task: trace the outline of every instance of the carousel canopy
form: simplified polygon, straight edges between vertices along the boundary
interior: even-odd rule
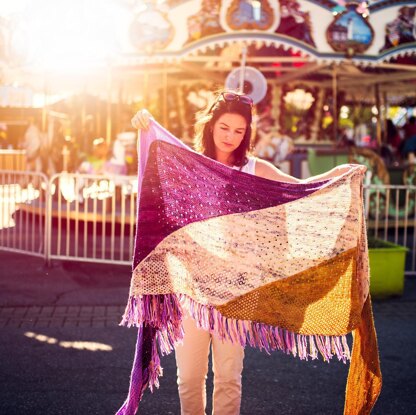
[[[88,92],[113,100],[117,100],[117,91],[112,91],[112,85],[123,82],[126,90],[133,92],[142,88],[141,77],[151,73],[161,83],[166,75],[176,78],[211,79],[222,85],[227,74],[241,63],[242,50],[247,51],[246,64],[258,68],[269,80],[282,85],[301,78],[312,86],[330,87],[334,73],[338,78],[338,87],[359,91],[364,86],[370,88],[377,84],[385,92],[400,94],[415,94],[408,84],[416,79],[416,7],[414,1],[382,0],[354,2],[323,0],[187,0],[110,0],[92,1],[72,0],[32,2],[27,0],[14,1],[0,0],[0,74],[2,105],[9,99],[30,100],[28,90],[34,94],[41,92],[59,98],[70,93]]]

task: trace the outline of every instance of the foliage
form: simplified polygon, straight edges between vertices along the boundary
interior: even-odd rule
[[[378,248],[391,248],[392,246],[392,244],[383,240],[376,238],[372,236],[369,236],[368,239],[368,247],[369,249]]]

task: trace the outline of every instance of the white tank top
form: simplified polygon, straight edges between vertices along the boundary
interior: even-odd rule
[[[233,166],[234,169],[250,174],[255,175],[255,169],[256,161],[256,157],[248,157],[248,161],[243,167]]]

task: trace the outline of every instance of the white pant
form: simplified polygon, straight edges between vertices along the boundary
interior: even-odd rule
[[[181,415],[205,415],[206,399],[206,380],[208,368],[208,359],[210,347],[212,341],[212,358],[214,378],[213,405],[213,415],[236,415],[240,414],[241,394],[241,375],[243,367],[244,350],[242,346],[226,341],[222,342],[219,338],[210,335],[208,331],[198,329],[195,322],[188,313],[184,313],[183,323],[185,334],[183,344],[178,345],[175,350],[177,366],[177,380],[181,406]]]

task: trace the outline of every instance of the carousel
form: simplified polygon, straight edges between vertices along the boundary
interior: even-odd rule
[[[416,107],[416,9],[414,2],[390,1],[351,2],[282,0],[278,1],[173,1],[157,4],[148,2],[143,9],[138,9],[128,30],[128,50],[117,58],[112,79],[126,90],[125,101],[147,107],[172,132],[187,142],[192,141],[194,114],[204,105],[215,89],[225,87],[241,90],[251,95],[257,107],[257,131],[254,151],[259,156],[268,159],[288,173],[302,178],[321,173],[341,163],[354,162],[366,164],[371,172],[369,184],[416,184],[416,168],[400,155],[396,158],[389,153],[388,121],[394,116],[399,125],[407,115],[391,108]],[[370,194],[371,211],[378,209],[403,218],[416,207],[390,202],[388,192]],[[383,148],[390,157],[384,157]]]
[[[7,121],[7,93],[25,90],[25,96],[42,96],[40,107],[44,126],[52,117],[61,117],[66,127],[66,135],[82,141],[103,135],[109,144],[127,127],[129,116],[138,108],[147,107],[165,127],[189,144],[192,140],[194,115],[218,88],[227,87],[250,94],[257,106],[257,130],[254,151],[296,177],[305,177],[343,162],[354,160],[367,163],[373,172],[372,181],[388,184],[393,175],[396,182],[414,183],[416,179],[411,168],[386,163],[380,156],[380,148],[388,145],[388,123],[392,107],[411,108],[416,106],[416,7],[413,1],[380,0],[361,2],[322,0],[244,0],[164,0],[112,0],[106,13],[82,8],[75,12],[72,7],[66,11],[69,19],[97,28],[85,38],[73,28],[68,45],[77,46],[84,56],[96,56],[95,64],[82,71],[75,69],[64,42],[56,47],[54,65],[48,65],[47,55],[43,55],[43,65],[23,42],[28,35],[29,17],[36,11],[27,6],[23,12],[2,17],[0,28],[4,47],[1,69],[3,75],[1,121]],[[58,17],[59,5],[52,1],[47,16]],[[396,122],[403,123],[410,113],[395,112]],[[65,71],[54,69],[57,55],[65,65]],[[94,35],[97,41],[94,51],[87,41]],[[50,28],[59,29],[56,21]]]
[[[1,228],[12,230],[9,245],[15,250],[15,240],[23,242],[30,240],[19,233],[28,217],[28,229],[39,223],[39,232],[31,232],[35,254],[58,259],[130,262],[131,254],[125,249],[133,238],[137,174],[136,133],[130,126],[130,118],[139,108],[147,108],[162,125],[185,142],[192,144],[194,114],[206,105],[216,90],[224,87],[245,92],[252,97],[256,108],[256,123],[253,152],[295,177],[304,178],[329,170],[337,165],[350,162],[368,166],[365,191],[368,225],[376,238],[383,223],[384,238],[397,240],[399,235],[404,246],[414,239],[416,211],[416,165],[409,156],[394,148],[390,128],[392,123],[398,135],[416,113],[416,6],[414,1],[379,0],[364,2],[321,0],[222,0],[107,0],[99,10],[92,1],[72,0],[33,2],[11,2],[0,0],[0,192],[4,203]],[[18,145],[31,118],[37,118],[46,144],[44,155],[48,163],[43,171],[32,171],[26,163],[28,156]],[[82,166],[97,142],[114,168],[108,174],[89,170],[93,162]],[[92,250],[98,237],[101,243],[98,251]],[[408,267],[414,272],[414,254]]]

